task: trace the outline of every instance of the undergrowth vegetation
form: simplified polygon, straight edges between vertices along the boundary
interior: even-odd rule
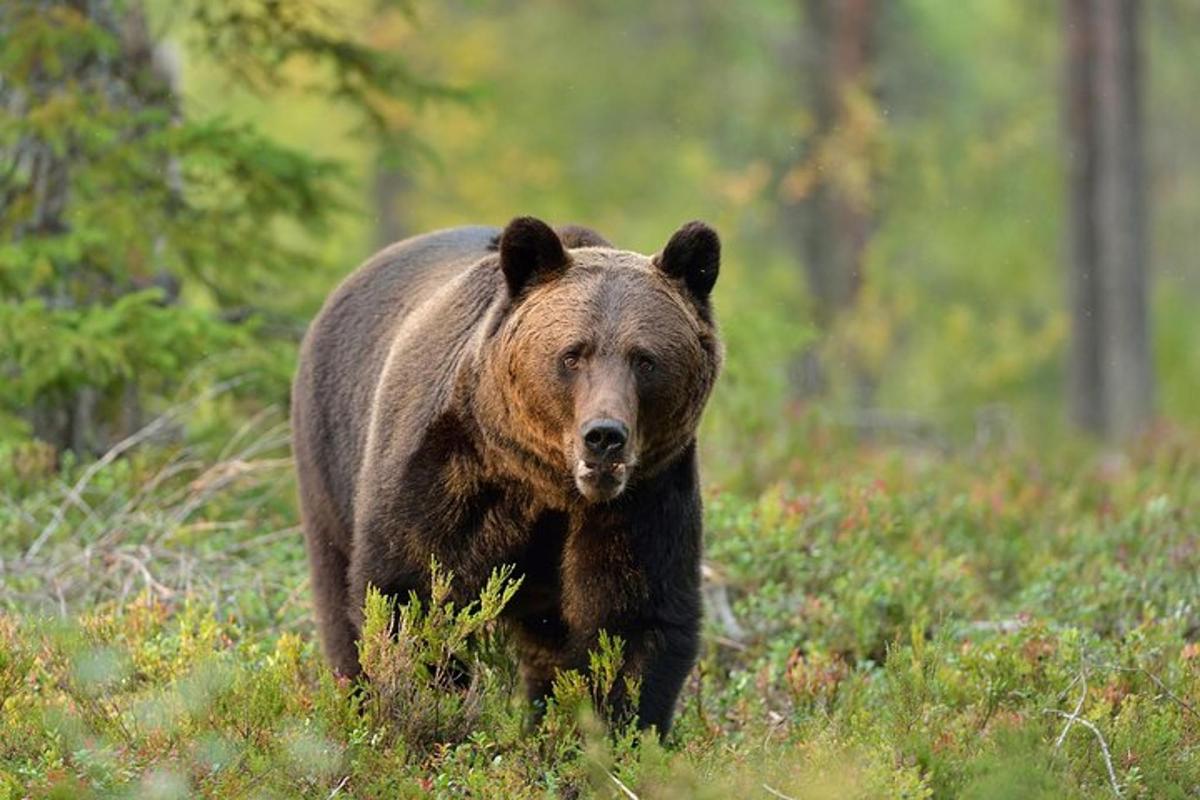
[[[367,599],[363,660],[370,683],[338,683],[323,666],[310,626],[302,541],[291,523],[290,485],[277,430],[265,421],[218,452],[131,451],[98,467],[35,471],[36,454],[12,458],[5,485],[21,487],[4,504],[0,640],[0,798],[173,797],[867,797],[1195,797],[1200,790],[1200,564],[1197,440],[1179,432],[1160,432],[1127,457],[983,450],[956,452],[838,447],[796,466],[793,477],[753,497],[712,489],[707,497],[706,646],[680,702],[676,727],[665,742],[627,728],[606,733],[597,703],[611,687],[621,655],[620,640],[607,640],[584,674],[563,674],[539,720],[528,713],[498,615],[520,577],[501,570],[475,604],[455,609],[446,598],[452,575],[437,573],[431,602],[396,606],[376,594]]]

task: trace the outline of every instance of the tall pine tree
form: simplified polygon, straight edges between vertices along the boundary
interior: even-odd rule
[[[341,166],[282,145],[247,125],[190,114],[176,92],[177,57],[153,38],[143,3],[138,0],[9,0],[0,7],[0,435],[29,432],[58,448],[95,452],[136,425],[146,401],[170,392],[190,368],[214,353],[250,340],[261,322],[255,303],[285,284],[290,274],[311,265],[314,256],[278,235],[283,222],[317,232],[339,208]],[[333,9],[313,0],[184,0],[172,7],[179,29],[189,32],[188,46],[226,68],[232,82],[262,93],[289,87],[297,61],[316,66],[325,79],[301,89],[332,98],[362,123],[361,130],[383,148],[397,146],[394,109],[439,91],[413,76],[400,56],[374,48],[340,22]],[[378,0],[374,12],[410,14],[407,2]]]

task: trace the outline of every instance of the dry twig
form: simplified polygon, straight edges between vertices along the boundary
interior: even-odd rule
[[[639,800],[638,795],[635,793],[611,771],[605,770],[606,774],[621,791],[625,796],[631,800]]]
[[[1193,715],[1200,716],[1200,712],[1192,705],[1170,691],[1162,680],[1148,670],[1143,667],[1118,667],[1113,668],[1122,671],[1140,673],[1151,680],[1165,696]]]
[[[1093,733],[1100,746],[1110,782],[1111,789],[1119,799],[1123,796],[1117,779],[1110,752],[1107,743],[1099,729],[1089,720],[1079,717],[1077,712],[1072,714],[1056,709],[1043,709],[1043,713],[1059,716],[1067,719],[1068,723],[1060,738],[1059,745],[1072,725],[1077,724],[1083,725]]]
[[[62,524],[67,512],[68,504],[83,508],[89,508],[83,499],[83,493],[94,478],[105,468],[126,452],[153,437],[184,411],[189,410],[236,385],[241,380],[235,379],[217,384],[189,401],[171,408],[139,430],[117,443],[86,469],[75,484],[67,492],[66,502],[58,504],[53,517],[26,551],[24,558],[27,562],[34,557]]]

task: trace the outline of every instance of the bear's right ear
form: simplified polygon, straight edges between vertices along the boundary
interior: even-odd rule
[[[519,217],[512,220],[504,230],[499,240],[500,264],[511,296],[516,297],[527,288],[559,275],[567,267],[568,257],[559,236],[544,221],[531,217]]]

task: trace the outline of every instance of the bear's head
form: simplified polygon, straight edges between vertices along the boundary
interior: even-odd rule
[[[619,496],[627,486],[666,467],[690,445],[720,367],[721,351],[709,299],[719,271],[720,245],[716,232],[696,221],[679,228],[659,254],[649,257],[604,246],[566,247],[581,238],[561,236],[540,220],[521,217],[512,221],[500,236],[498,259],[507,298],[491,324],[479,374],[481,395],[490,398],[482,425],[490,448],[497,450],[508,469],[592,502],[605,502]]]

